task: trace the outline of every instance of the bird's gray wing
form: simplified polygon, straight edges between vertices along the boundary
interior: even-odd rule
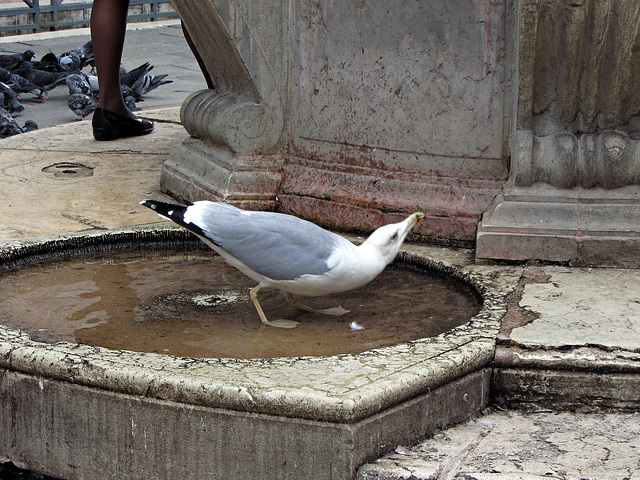
[[[207,238],[222,249],[229,253],[256,272],[275,280],[290,280],[305,274],[322,274],[328,271],[327,260],[336,247],[348,241],[309,222],[293,216],[269,212],[242,211],[226,204],[197,202],[192,208],[198,208],[199,219],[194,221],[202,230]]]

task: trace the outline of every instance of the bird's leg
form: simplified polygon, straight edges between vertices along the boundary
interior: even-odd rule
[[[293,306],[297,308],[308,312],[325,314],[329,315],[340,316],[350,312],[350,311],[345,309],[340,306],[328,309],[318,310],[303,304],[294,299],[290,293],[287,293],[286,297],[286,301]]]
[[[262,322],[267,325],[275,327],[284,328],[294,328],[299,322],[291,320],[282,319],[276,320],[272,322],[268,321],[258,300],[257,294],[261,287],[259,285],[250,290],[250,296],[255,307],[259,315]]]

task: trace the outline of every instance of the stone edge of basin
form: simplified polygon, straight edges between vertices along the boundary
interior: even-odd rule
[[[506,309],[505,296],[511,288],[508,282],[496,282],[490,271],[456,266],[423,256],[419,246],[413,245],[400,252],[401,261],[419,264],[454,276],[472,285],[482,297],[482,310],[467,323],[437,336],[354,354],[320,357],[306,357],[244,360],[223,358],[203,359],[115,350],[63,342],[50,344],[33,341],[23,332],[0,325],[0,367],[101,389],[194,405],[328,422],[353,423],[485,367],[493,362],[496,336]],[[98,245],[132,245],[145,242],[194,239],[183,230],[164,223],[114,230],[0,242],[0,274],[10,264],[25,258],[43,256],[73,248],[98,249]]]

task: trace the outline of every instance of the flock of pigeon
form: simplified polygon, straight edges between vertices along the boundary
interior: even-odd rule
[[[28,120],[21,128],[16,121],[14,116],[25,110],[19,101],[20,94],[31,94],[44,103],[48,98],[48,92],[65,83],[69,91],[68,106],[81,120],[92,113],[98,105],[99,92],[98,81],[95,71],[92,42],[90,41],[82,46],[60,55],[49,52],[38,61],[34,60],[35,52],[27,49],[24,53],[0,55],[0,139],[37,129],[37,124],[32,120]],[[166,79],[167,75],[151,75],[152,66],[148,62],[128,72],[121,66],[121,84],[124,98],[131,112],[140,110],[136,105],[146,93],[162,85],[173,82]]]

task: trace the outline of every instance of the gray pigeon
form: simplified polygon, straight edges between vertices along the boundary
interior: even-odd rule
[[[131,88],[125,85],[121,85],[121,89],[124,100],[127,107],[131,112],[140,111],[140,108],[136,107],[136,103],[139,99],[136,98]]]
[[[22,133],[24,132],[19,126],[11,114],[4,108],[0,107],[0,138],[5,138]]]
[[[82,60],[79,55],[73,52],[68,53],[61,56],[59,63],[62,70],[66,71],[75,72],[79,72],[82,68]]]
[[[23,128],[23,132],[28,132],[36,130],[39,128],[36,122],[32,120],[27,120]]]
[[[165,84],[172,83],[172,80],[163,80],[169,75],[167,74],[157,75],[157,76],[146,74],[140,78],[131,85],[131,88],[137,98],[140,98],[147,93],[152,90],[160,86]]]
[[[80,61],[80,69],[88,65],[92,66],[94,62],[93,48],[92,44],[92,40],[90,40],[82,46],[74,49],[68,52],[62,53],[61,58],[69,56],[75,56],[79,57]]]
[[[92,113],[99,106],[87,95],[79,93],[70,95],[68,99],[68,105],[71,110],[83,120],[87,116]]]
[[[132,85],[142,77],[147,74],[154,68],[148,61],[132,70],[127,71],[121,66],[120,73],[120,83],[127,86],[132,87]]]
[[[83,94],[89,96],[94,95],[87,79],[83,74],[79,73],[69,74],[65,79],[65,83],[68,85],[70,95],[75,94]]]
[[[2,94],[4,107],[11,113],[18,113],[24,111],[24,106],[17,100],[17,96],[16,92],[11,89],[6,83],[0,82],[0,93]]]
[[[18,64],[25,61],[30,61],[35,55],[35,51],[28,49],[24,53],[18,54],[10,54],[0,55],[0,65],[1,67],[10,69],[14,67]]]
[[[39,95],[38,87],[19,75],[13,73],[1,67],[0,68],[0,81],[6,84],[16,92],[16,93],[27,92],[31,93],[35,95]]]
[[[65,79],[68,74],[67,72],[51,72],[35,69],[31,63],[32,62],[23,62],[20,71],[23,77],[36,86],[41,91],[40,98],[44,101],[48,100],[48,92],[65,81]]]
[[[99,86],[98,77],[95,75],[84,73],[86,72],[81,72],[82,74],[85,78],[91,89],[92,94],[97,97],[99,94]]]

